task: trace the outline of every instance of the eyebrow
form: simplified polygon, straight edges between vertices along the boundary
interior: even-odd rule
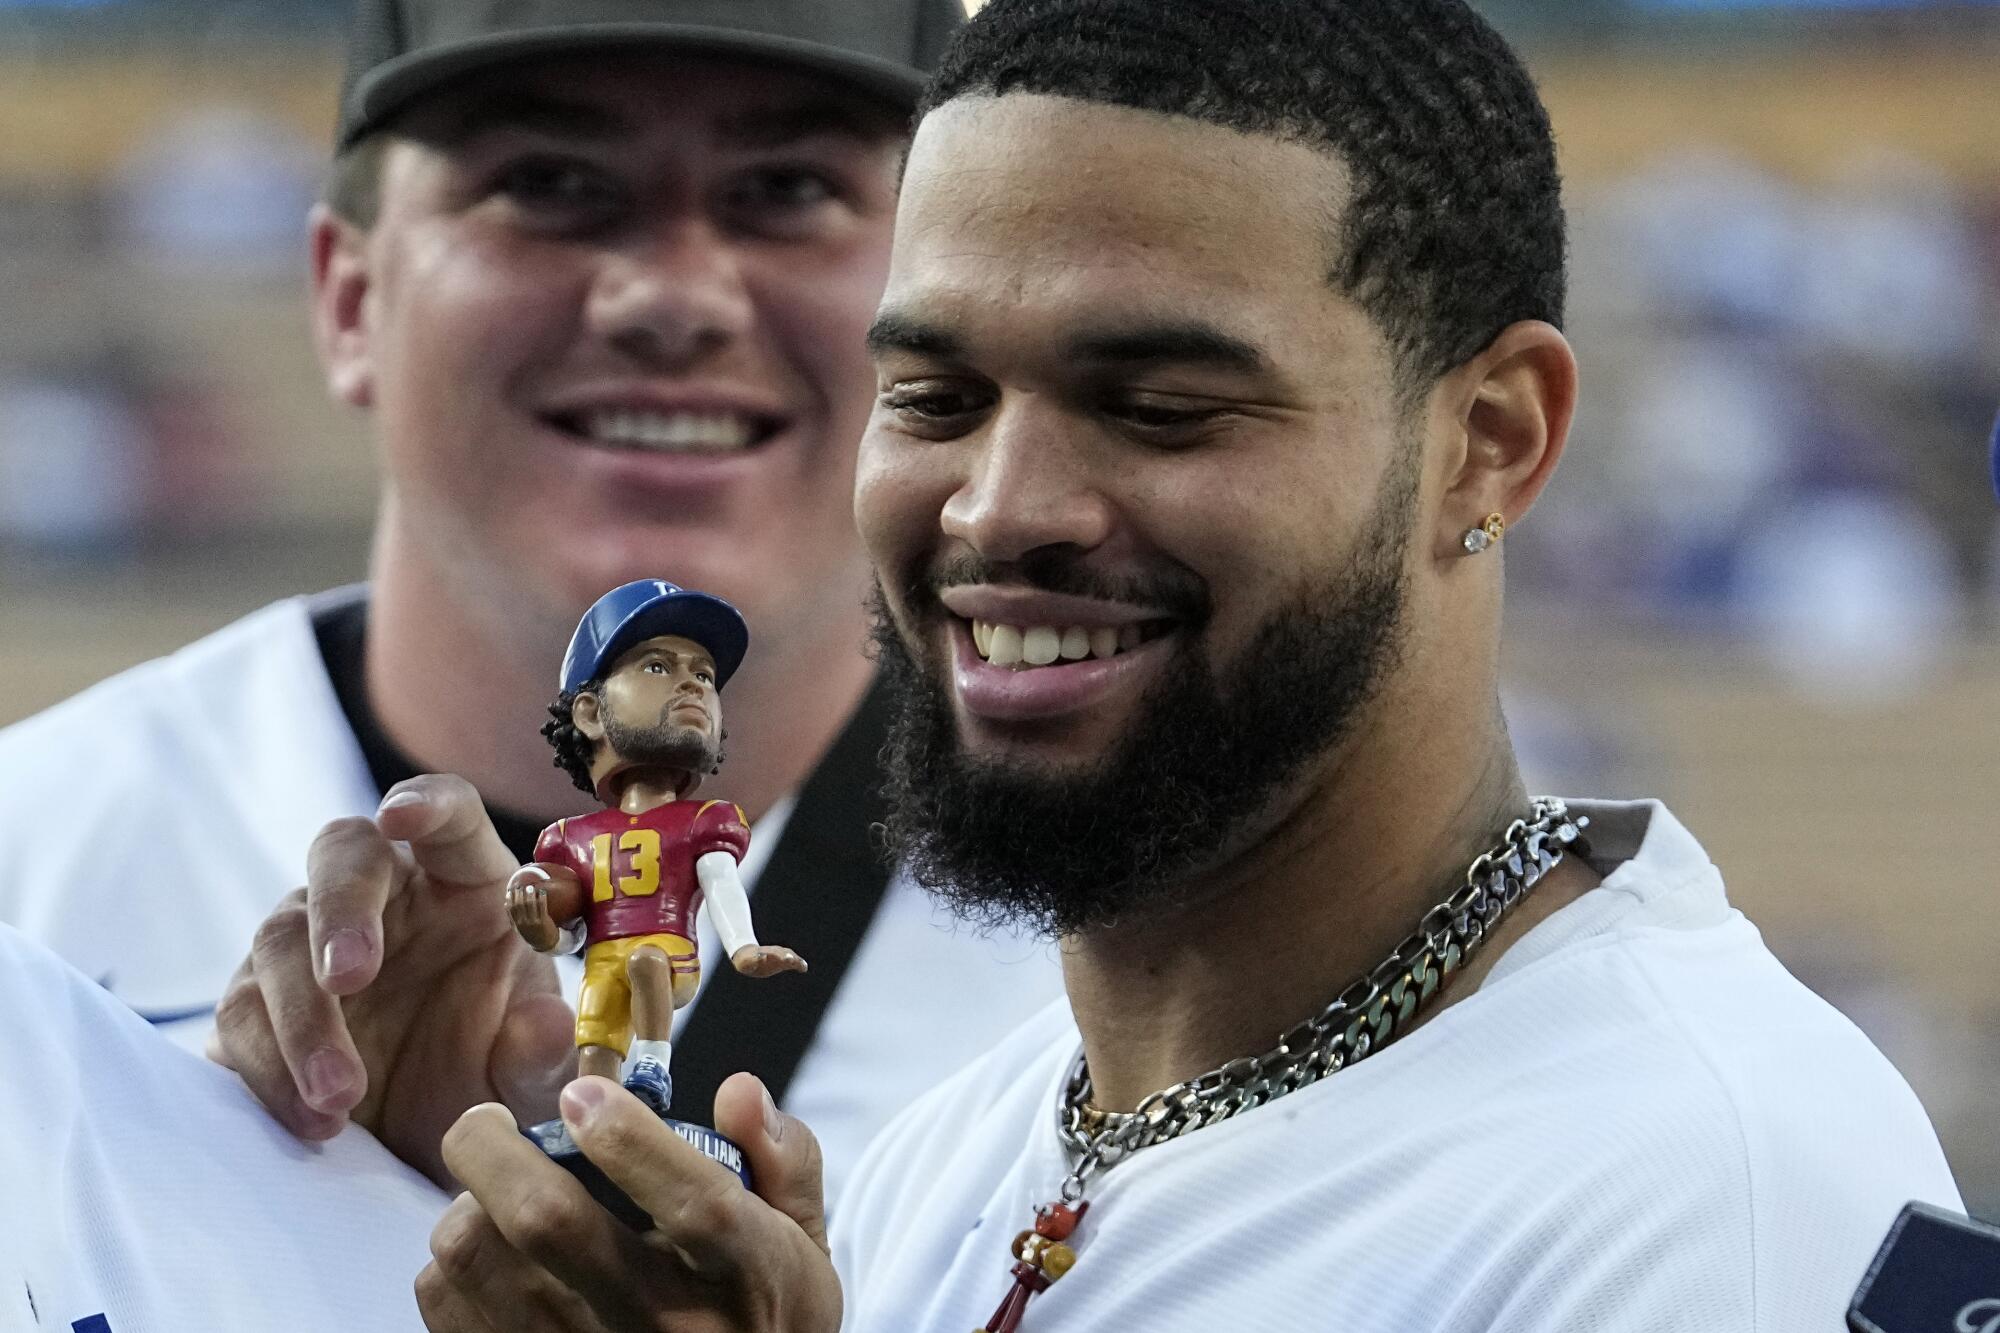
[[[776,148],[819,137],[839,137],[870,143],[899,135],[902,127],[892,117],[835,97],[807,100],[731,113],[717,119],[715,126],[719,140],[731,147]]]
[[[875,318],[866,335],[867,349],[874,355],[898,351],[943,358],[955,357],[961,354],[963,345],[954,335],[909,315],[894,311],[883,311]]]
[[[1080,334],[1068,342],[1064,355],[1071,361],[1126,366],[1161,364],[1208,366],[1257,375],[1272,371],[1271,359],[1252,343],[1199,321],[1152,324]],[[868,330],[867,345],[872,355],[898,351],[941,358],[962,357],[964,342],[951,332],[903,312],[886,311],[880,314]]]
[[[1068,355],[1077,360],[1125,365],[1161,363],[1207,366],[1250,373],[1264,373],[1272,369],[1269,357],[1255,345],[1203,322],[1188,322],[1151,325],[1082,335],[1069,344]]]

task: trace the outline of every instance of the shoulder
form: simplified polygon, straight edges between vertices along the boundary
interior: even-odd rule
[[[110,880],[127,872],[116,860],[146,842],[154,871],[184,869],[176,860],[252,847],[267,855],[285,882],[270,897],[298,881],[311,837],[326,820],[371,809],[375,796],[364,762],[326,675],[303,599],[276,603],[172,654],[125,671],[44,712],[0,732],[0,835],[56,878],[66,878],[57,829],[76,847],[86,847],[93,874]],[[64,795],[59,814],[50,815],[50,792]],[[19,822],[34,810],[34,828]]]
[[[1956,1206],[1957,1194],[1932,1128],[1908,1085],[1853,1025],[1789,975],[1742,916],[1727,909],[1711,921],[1660,925],[1634,920],[1545,957],[1480,992],[1486,1050],[1472,1058],[1492,1084],[1516,1089],[1486,1099],[1490,1140],[1523,1171],[1544,1180],[1542,1206],[1565,1225],[1522,1252],[1523,1263],[1556,1284],[1520,1327],[1566,1326],[1558,1315],[1584,1289],[1626,1311],[1695,1295],[1719,1312],[1711,1326],[1838,1327],[1844,1304],[1900,1207],[1914,1197]],[[1555,1253],[1590,1263],[1600,1277],[1577,1289],[1565,1288],[1548,1262]]]
[[[568,817],[556,821],[543,829],[537,839],[534,851],[534,860],[550,860],[567,853],[569,841],[569,827],[574,821]]]
[[[717,847],[733,849],[740,859],[749,842],[749,829],[739,806],[725,800],[707,800],[695,806],[686,826],[690,836]]]
[[[691,821],[696,828],[716,828],[734,826],[747,827],[741,807],[725,800],[716,799],[701,801],[695,805]]]
[[[1913,1198],[1958,1208],[1958,1192],[1929,1119],[1904,1078],[1851,1022],[1790,975],[1739,916],[1734,930],[1745,938],[1737,950],[1680,935],[1625,946],[1636,979],[1648,989],[1681,1047],[1690,1095],[1711,1104],[1710,1118],[1734,1131],[1716,1146],[1732,1148],[1744,1183],[1743,1213],[1747,1221],[1759,1297],[1759,1326],[1783,1326],[1787,1310],[1825,1301],[1828,1326],[1837,1324],[1841,1310],[1828,1296],[1850,1294],[1899,1209]]]

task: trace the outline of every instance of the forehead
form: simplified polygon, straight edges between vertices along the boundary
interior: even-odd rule
[[[976,326],[1050,319],[1116,322],[1121,314],[1148,320],[1198,315],[1261,345],[1301,334],[1300,318],[1354,310],[1327,282],[1348,184],[1339,159],[1306,145],[1175,117],[1054,97],[1012,94],[954,100],[924,119],[912,145],[904,182],[885,308]]]
[[[426,96],[400,119],[395,129],[403,136],[445,149],[492,133],[516,130],[590,139],[643,139],[653,134],[685,135],[693,131],[721,143],[757,147],[826,134],[866,140],[900,138],[904,116],[896,108],[811,72],[767,64],[658,52],[569,56],[519,62],[464,77]]]

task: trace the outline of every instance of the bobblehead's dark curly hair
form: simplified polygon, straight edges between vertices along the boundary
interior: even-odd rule
[[[599,679],[584,684],[574,691],[563,691],[547,709],[552,719],[542,725],[541,732],[555,750],[553,765],[564,771],[582,792],[595,796],[597,791],[591,780],[590,769],[595,743],[575,725],[573,717],[574,703],[579,696],[586,693],[601,697],[604,681]],[[725,757],[723,749],[728,733],[726,727],[720,732],[714,763],[709,770],[710,775],[719,772]]]
[[[1565,295],[1565,232],[1553,139],[1546,113],[1528,73],[1503,39],[1460,0],[991,0],[953,44],[922,98],[919,116],[964,95],[1033,93],[1134,108],[1302,142],[1336,152],[1348,169],[1352,192],[1340,221],[1330,282],[1370,314],[1396,352],[1399,389],[1416,393],[1479,352],[1511,322],[1534,318],[1561,325]]]
[[[594,743],[573,722],[573,707],[578,696],[585,693],[597,694],[601,690],[603,681],[591,681],[574,691],[563,691],[548,709],[552,719],[541,727],[541,733],[555,749],[553,765],[568,774],[579,789],[594,796],[595,788],[589,775]]]

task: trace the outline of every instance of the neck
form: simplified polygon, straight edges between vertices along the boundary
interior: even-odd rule
[[[493,805],[545,823],[576,812],[582,797],[553,761],[540,730],[556,692],[557,665],[583,606],[537,612],[503,593],[489,599],[464,592],[448,570],[435,569],[385,514],[375,549],[365,671],[369,702],[391,740],[423,769],[461,774]],[[865,637],[865,620],[858,592],[852,617],[844,620],[817,609],[794,625],[751,623],[757,647],[729,683],[728,715],[740,722],[727,741],[728,760],[716,786],[753,821],[799,787],[844,725],[872,680],[872,666],[858,649]]]
[[[1464,869],[1530,806],[1498,709],[1488,692],[1483,706],[1452,718],[1424,709],[1419,731],[1380,720],[1344,746],[1336,768],[1246,850],[1184,888],[1180,907],[1064,940],[1065,981],[1090,1063],[1096,1106],[1128,1110],[1147,1094],[1273,1045],[1282,1031],[1315,1013],[1384,959],[1413,931],[1424,912],[1462,884]],[[1461,973],[1443,999],[1460,997],[1469,978]],[[1496,957],[1504,942],[1496,936],[1480,960]]]
[[[620,778],[616,790],[615,808],[626,814],[638,815],[679,800],[689,785],[686,773],[642,769]]]

